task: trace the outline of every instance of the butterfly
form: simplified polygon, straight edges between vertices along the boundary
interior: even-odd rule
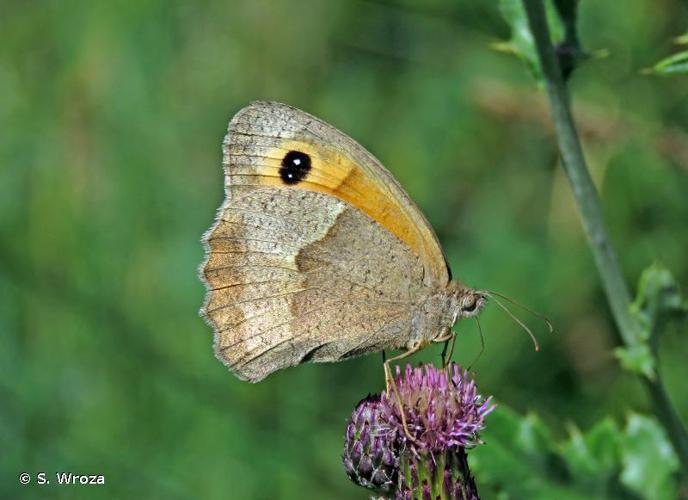
[[[254,102],[239,111],[231,120],[222,146],[226,197],[210,230],[202,237],[207,255],[199,273],[208,290],[201,313],[213,329],[216,356],[239,378],[255,382],[280,369],[306,362],[335,362],[384,349],[400,349],[405,352],[396,359],[418,351],[432,342],[445,342],[453,337],[452,327],[459,318],[477,316],[491,294],[468,287],[453,279],[437,236],[423,214],[388,170],[367,150],[336,128],[301,110],[276,102]]]

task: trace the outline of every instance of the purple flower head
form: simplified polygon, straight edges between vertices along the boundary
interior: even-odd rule
[[[399,468],[399,458],[397,444],[397,428],[390,423],[393,418],[391,410],[388,406],[381,402],[379,395],[369,396],[359,403],[353,412],[346,429],[343,463],[346,471],[351,480],[362,486],[380,491],[390,491],[396,485]]]
[[[393,421],[398,430],[398,438],[416,455],[425,452],[439,452],[454,447],[472,447],[480,443],[478,433],[484,428],[484,419],[495,407],[490,398],[484,399],[477,393],[476,385],[467,372],[452,362],[446,369],[438,369],[431,365],[415,368],[407,365],[403,375],[398,366],[395,380],[399,397],[391,387],[389,392],[383,392],[381,402],[388,406],[393,416]],[[413,439],[408,439],[404,431],[399,406],[400,398],[408,431]]]
[[[466,457],[466,449],[481,443],[478,434],[484,427],[484,419],[494,408],[490,398],[484,399],[477,393],[476,385],[467,372],[454,363],[441,370],[431,365],[414,368],[407,366],[403,374],[397,367],[394,387],[380,395],[368,396],[357,405],[347,425],[343,458],[344,467],[349,477],[358,484],[399,500],[443,497],[475,500],[479,499]]]

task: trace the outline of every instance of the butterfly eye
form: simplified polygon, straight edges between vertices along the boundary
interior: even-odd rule
[[[470,313],[474,311],[476,309],[478,302],[475,296],[469,296],[464,299],[464,301],[462,309],[464,312]]]

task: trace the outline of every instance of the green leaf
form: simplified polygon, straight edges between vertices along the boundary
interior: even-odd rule
[[[682,35],[675,38],[674,38],[673,42],[679,45],[684,45],[688,44],[688,33],[686,33]]]
[[[623,430],[610,418],[602,419],[586,433],[571,425],[568,438],[557,442],[539,418],[532,414],[522,417],[501,404],[491,416],[483,435],[485,444],[474,449],[469,454],[471,469],[482,489],[490,489],[501,498],[559,499],[630,498],[664,499],[676,494],[677,485],[674,473],[678,467],[678,460],[662,429],[654,418],[632,414]]]
[[[655,366],[655,362],[650,346],[645,342],[634,345],[625,347],[619,347],[613,350],[614,354],[619,360],[622,367],[626,370],[633,373],[639,374],[646,377],[651,380],[654,380],[656,376]]]
[[[610,418],[606,418],[595,425],[587,434],[583,434],[577,427],[573,426],[569,429],[570,436],[568,441],[561,446],[561,453],[566,457],[566,461],[573,476],[580,482],[585,482],[593,477],[598,477],[605,481],[618,472],[620,431],[615,422]]]
[[[621,475],[621,481],[631,489],[646,498],[661,500],[676,498],[677,490],[673,475],[678,469],[679,463],[675,453],[662,428],[653,418],[631,413],[625,430],[621,447],[623,469]]]
[[[665,76],[668,76],[688,73],[688,51],[682,51],[664,58],[657,62],[653,67],[644,69],[642,73],[649,74],[653,74]],[[673,39],[673,42],[678,45],[684,45],[688,44],[688,33],[686,33]]]
[[[564,473],[560,458],[556,454],[552,438],[546,426],[534,415],[522,416],[501,405],[490,417],[489,424],[482,436],[485,443],[470,452],[469,457],[472,471],[479,476],[481,482],[486,482],[516,498],[551,498],[555,496],[560,499],[581,499],[584,498],[567,490],[564,483],[558,483]]]
[[[521,0],[500,0],[499,8],[502,15],[511,29],[511,38],[506,41],[496,43],[491,46],[501,51],[513,54],[525,62],[538,83],[542,83],[542,74],[534,43],[533,37],[530,31],[525,10]],[[562,42],[564,34],[564,26],[551,0],[546,0],[545,4],[551,37],[554,44]]]
[[[651,379],[655,379],[655,361],[653,353],[653,343],[671,320],[688,318],[688,305],[681,294],[680,289],[670,271],[660,264],[655,263],[644,270],[639,280],[637,296],[630,307],[630,312],[640,326],[641,339],[637,344],[618,348],[614,352],[624,368],[632,372],[643,375]]]
[[[637,296],[630,307],[630,312],[641,326],[643,341],[651,340],[653,335],[659,335],[671,320],[688,318],[688,304],[683,297],[678,284],[669,270],[660,264],[655,263],[644,270],[639,281]]]
[[[656,63],[653,67],[646,70],[643,72],[666,76],[682,74],[688,73],[688,51],[683,51],[664,58]],[[684,36],[679,39],[683,40]]]

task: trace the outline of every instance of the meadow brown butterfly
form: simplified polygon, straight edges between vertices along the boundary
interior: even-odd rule
[[[306,362],[333,362],[384,349],[403,349],[410,354],[434,341],[444,341],[452,337],[451,328],[458,318],[478,315],[489,293],[477,291],[451,280],[449,269],[436,235],[424,216],[390,173],[368,151],[334,127],[298,109],[276,102],[255,102],[239,111],[231,121],[222,147],[226,197],[210,230],[202,237],[207,254],[200,273],[208,292],[201,312],[213,329],[216,356],[240,378],[255,382],[280,369]]]

